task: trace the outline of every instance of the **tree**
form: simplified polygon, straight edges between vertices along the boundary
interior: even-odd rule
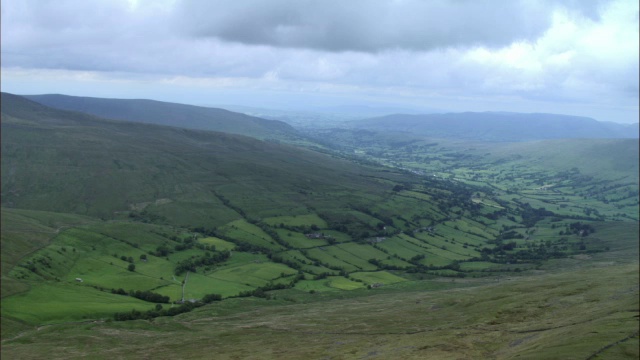
[[[133,272],[134,270],[135,272],[135,266],[136,268],[135,264],[132,263],[128,265],[128,270]]]
[[[203,297],[202,302],[206,303],[210,303],[215,301],[219,301],[222,300],[222,296],[218,294],[208,294]]]

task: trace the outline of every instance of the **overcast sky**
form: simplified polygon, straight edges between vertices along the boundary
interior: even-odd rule
[[[148,0],[9,0],[2,1],[1,36],[2,91],[20,94],[56,93],[117,98],[146,98],[203,105],[232,104],[280,109],[343,105],[387,106],[454,111],[508,111],[562,113],[624,123],[638,122],[639,76],[639,13],[637,0],[602,1],[594,0],[282,0]]]

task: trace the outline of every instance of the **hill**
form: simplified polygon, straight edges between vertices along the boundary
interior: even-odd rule
[[[402,132],[434,138],[448,138],[505,142],[553,139],[584,138],[639,138],[638,124],[625,125],[621,124],[597,121],[591,118],[542,113],[526,114],[502,112],[486,112],[482,113],[466,112],[459,113],[412,115],[397,114],[351,122],[350,125],[359,129]]]
[[[51,94],[47,95],[29,95],[24,97],[52,108],[86,113],[106,118],[192,129],[217,131],[250,136],[263,139],[277,139],[295,136],[295,130],[287,124],[281,121],[269,120],[216,108],[203,107],[158,101],[137,99],[113,99],[69,96],[65,95]]]
[[[392,171],[355,166],[351,163],[314,152],[231,134],[190,130],[146,124],[106,120],[82,113],[56,110],[15,95],[2,94],[2,202],[5,206],[74,213],[111,218],[115,212],[136,209],[156,210],[180,224],[201,225],[208,223],[219,224],[239,216],[236,210],[221,203],[223,197],[229,199],[248,216],[261,217],[271,214],[281,214],[286,208],[289,213],[304,212],[322,202],[339,202],[342,193],[364,194],[368,189],[382,195],[393,186],[382,184],[376,177],[394,178]]]
[[[161,356],[207,358],[214,352],[222,358],[371,357],[423,358],[432,355],[447,358],[559,357],[628,354],[637,358],[637,185],[627,177],[611,188],[608,182],[586,178],[578,169],[556,170],[530,164],[498,146],[490,153],[413,140],[402,142],[390,134],[381,147],[373,135],[364,142],[384,161],[408,163],[387,168],[362,158],[323,154],[240,135],[104,119],[88,114],[51,108],[18,96],[2,93],[2,323],[2,352],[11,358],[136,357]],[[601,150],[617,151],[626,148],[603,142]],[[539,151],[534,147],[520,149],[531,160]],[[439,176],[421,173],[426,165]],[[602,171],[611,167],[593,164]],[[623,164],[634,156],[620,158]]]

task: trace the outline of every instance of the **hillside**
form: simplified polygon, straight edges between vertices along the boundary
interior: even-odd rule
[[[261,217],[271,213],[305,211],[324,196],[337,201],[340,193],[371,190],[379,192],[393,187],[372,179],[378,174],[394,177],[391,173],[360,167],[321,154],[235,135],[173,128],[145,124],[108,121],[80,113],[55,110],[14,95],[2,94],[2,196],[3,205],[41,210],[68,212],[111,218],[115,212],[143,208],[147,205],[175,221],[182,222],[175,217],[189,219],[190,225],[219,224],[229,218],[239,218],[236,211],[220,203],[220,197],[229,198],[249,216]]]
[[[563,139],[520,142],[493,142],[474,140],[440,139],[396,132],[383,132],[359,129],[326,129],[309,132],[309,137],[327,147],[356,158],[382,164],[432,178],[447,179],[475,186],[488,187],[503,193],[500,197],[504,200],[512,200],[521,196],[523,201],[550,209],[557,213],[573,213],[576,217],[583,213],[595,212],[612,220],[622,217],[638,220],[639,166],[639,139]]]
[[[24,97],[50,107],[64,110],[77,111],[106,118],[192,129],[217,131],[250,136],[263,139],[280,139],[295,136],[295,130],[283,121],[269,120],[229,111],[223,109],[203,107],[158,101],[137,99],[113,99],[69,96],[65,95],[51,94],[47,95],[29,95]]]
[[[532,145],[523,146],[520,158],[503,144],[464,150],[463,144],[438,144],[415,137],[404,142],[391,133],[380,143],[370,131],[364,142],[368,148],[347,147],[344,155],[329,155],[239,135],[105,119],[79,112],[54,109],[19,96],[2,93],[2,115],[2,352],[13,358],[136,357],[159,356],[207,358],[214,352],[222,358],[288,358],[337,356],[422,358],[433,353],[437,357],[503,358],[544,354],[552,356],[633,353],[637,338],[637,183],[631,175],[619,180],[634,155],[619,158],[620,163],[600,164],[601,158],[591,155],[593,168],[612,172],[614,187],[605,178],[589,179],[577,169],[546,168],[543,161],[530,166],[528,159],[554,156]],[[633,145],[599,140],[593,150],[578,153],[584,156],[602,151],[625,151]],[[354,150],[376,154],[370,159],[357,156]]]
[[[39,359],[180,357],[191,358],[219,358],[286,359],[356,358],[448,359],[471,358],[508,359],[638,359],[638,228],[630,229],[628,222],[598,226],[602,238],[615,237],[615,251],[562,261],[567,264],[558,268],[559,263],[545,265],[533,276],[494,276],[482,280],[456,279],[401,282],[373,290],[309,293],[289,289],[273,299],[247,298],[229,299],[211,304],[180,316],[122,322],[91,321],[23,327],[19,334],[3,334],[2,352],[5,357]],[[123,302],[125,296],[110,300]],[[141,305],[128,303],[123,305],[132,307]],[[76,306],[86,308],[79,301]]]
[[[590,118],[551,114],[528,114],[501,112],[486,112],[480,113],[466,112],[459,113],[412,115],[404,115],[400,114],[355,121],[349,123],[353,128],[381,131],[392,131],[408,133],[434,138],[448,138],[505,142],[553,139],[584,138],[639,138],[638,123],[626,125],[606,122],[600,122]]]

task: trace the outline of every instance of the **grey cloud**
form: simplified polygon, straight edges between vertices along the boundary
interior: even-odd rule
[[[526,1],[456,0],[423,1],[413,0],[377,1],[355,0],[344,1],[336,0],[319,1],[307,0],[291,1],[285,0],[228,2],[223,0],[209,1],[192,0],[181,3],[177,13],[183,26],[189,34],[202,37],[213,37],[228,41],[254,45],[264,45],[293,48],[306,48],[329,51],[352,51],[375,52],[394,49],[427,50],[438,48],[479,45],[488,46],[502,46],[517,40],[536,38],[546,30],[550,23],[551,3]]]
[[[118,72],[134,79],[175,79],[203,88],[258,88],[317,96],[332,91],[381,94],[380,99],[400,97],[427,99],[436,96],[454,99],[504,97],[547,102],[569,101],[585,103],[624,104],[637,113],[638,71],[637,39],[638,10],[636,1],[528,0],[340,0],[250,0],[172,1],[130,2],[126,0],[85,1],[81,0],[23,0],[2,2],[2,68],[98,71],[106,78]],[[522,53],[506,51],[513,46],[525,48]],[[566,52],[568,60],[554,62],[548,59],[561,58]],[[479,49],[486,54],[472,57]],[[209,78],[198,84],[199,77]]]

